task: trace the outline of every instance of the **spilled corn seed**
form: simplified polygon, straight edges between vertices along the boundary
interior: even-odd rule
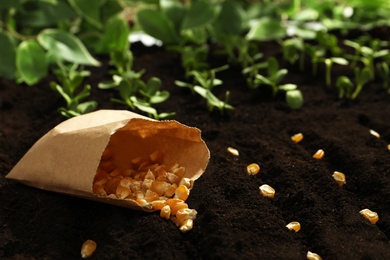
[[[302,133],[298,133],[294,135],[291,137],[291,140],[296,143],[300,143],[298,142],[302,141],[303,137],[303,134]]]
[[[364,209],[359,212],[362,216],[368,220],[373,224],[377,224],[376,223],[379,219],[379,217],[377,213],[372,211],[368,209]]]
[[[107,147],[102,156],[92,184],[93,193],[99,197],[114,199],[135,201],[138,205],[147,209],[159,210],[161,218],[170,219],[184,232],[191,230],[193,226],[193,221],[196,217],[196,210],[188,208],[188,204],[184,202],[188,197],[194,181],[185,177],[186,168],[174,162],[167,164],[162,164],[164,161],[164,153],[160,151],[155,151],[145,158],[139,157],[129,160],[129,167],[118,168],[113,157],[114,153]]]
[[[95,241],[91,240],[86,240],[83,244],[81,250],[81,257],[83,258],[87,258],[91,257],[94,252],[96,249],[97,245]]]
[[[390,144],[389,145],[388,143],[387,148],[390,152]]]
[[[307,253],[307,259],[310,260],[319,260],[323,259],[317,254],[309,251]]]
[[[336,182],[337,182],[340,187],[344,185],[345,183],[346,185],[346,179],[344,174],[340,172],[336,171],[335,170],[332,176]]]
[[[230,147],[228,147],[227,150],[228,152],[235,156],[239,156],[239,151],[237,149]]]
[[[380,139],[380,134],[377,132],[371,129],[369,131],[370,134],[379,139]]]
[[[270,186],[266,184],[264,184],[259,187],[259,189],[261,194],[266,197],[273,198],[275,194],[275,190]]]
[[[295,221],[291,222],[285,226],[290,230],[295,230],[293,231],[298,232],[300,230],[301,226],[299,222],[298,222]]]
[[[260,166],[258,164],[254,163],[250,164],[246,167],[246,169],[248,174],[250,175],[254,175],[258,174],[258,173],[260,170]]]
[[[324,150],[320,149],[313,155],[313,158],[318,159],[322,159],[324,156]]]

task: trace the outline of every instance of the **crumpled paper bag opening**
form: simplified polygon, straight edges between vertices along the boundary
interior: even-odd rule
[[[98,201],[139,210],[151,211],[151,209],[143,208],[133,201],[98,197],[92,190],[93,182],[103,153],[108,145],[113,152],[113,159],[117,167],[123,168],[127,167],[132,159],[139,157],[146,157],[156,150],[162,151],[165,156],[163,162],[167,164],[174,162],[186,168],[185,176],[193,181],[199,178],[206,169],[210,156],[209,151],[205,143],[201,138],[201,133],[199,129],[186,126],[174,120],[164,121],[156,121],[128,111],[116,110],[100,110],[85,115],[69,119],[58,125],[37,141],[16,165],[6,177],[34,187]]]

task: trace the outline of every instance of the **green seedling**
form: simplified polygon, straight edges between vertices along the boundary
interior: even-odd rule
[[[339,95],[338,96],[340,99],[345,98],[346,98],[350,99],[352,95],[354,88],[354,86],[350,79],[346,76],[339,76],[336,82],[336,86],[338,90]]]
[[[292,38],[290,39],[284,40],[281,45],[282,45],[283,54],[283,58],[289,62],[291,64],[295,64],[299,59],[299,66],[301,71],[305,70],[304,69],[304,57],[303,53],[304,47],[303,39],[299,38]]]
[[[325,58],[324,61],[324,62],[326,66],[326,86],[329,87],[331,86],[331,75],[332,67],[334,63],[341,65],[348,65],[349,61],[345,59],[340,57],[333,57],[329,58]]]
[[[318,46],[314,46],[308,43],[305,43],[304,46],[304,52],[311,58],[312,66],[312,75],[317,75],[318,65],[318,64],[324,60],[326,50]]]
[[[90,95],[90,85],[85,85],[81,91],[77,92],[85,77],[90,75],[89,71],[82,70],[78,70],[78,64],[73,64],[68,66],[61,63],[57,63],[57,68],[52,71],[57,77],[57,78],[60,83],[54,82],[50,83],[51,88],[62,96],[66,102],[66,107],[60,107],[59,110],[60,114],[68,118],[77,116],[88,113],[96,109],[97,105],[96,101],[91,101],[81,102],[85,99]]]
[[[362,62],[369,70],[370,74],[370,78],[372,81],[375,77],[375,68],[374,63],[375,59],[378,59],[383,58],[389,55],[390,51],[387,49],[380,49],[383,45],[382,46],[381,41],[375,40],[371,41],[371,47],[366,46],[359,44],[361,43],[350,41],[351,40],[346,40],[345,39],[344,44],[355,49],[355,53],[352,57],[351,55],[347,56],[348,57],[353,61],[355,65],[357,61],[358,61]]]
[[[155,119],[164,119],[172,116],[176,113],[158,113],[156,109],[152,106],[165,101],[169,98],[169,91],[160,91],[161,86],[161,82],[158,78],[152,77],[146,84],[141,78],[145,71],[136,72],[132,70],[133,56],[130,50],[122,51],[114,51],[110,53],[111,61],[115,68],[115,69],[110,72],[113,74],[111,81],[101,83],[97,86],[101,89],[105,89],[118,88],[120,99],[116,98],[110,99],[114,102],[122,104],[127,106],[134,111],[137,109],[148,114],[149,117],[153,117]]]
[[[356,98],[359,94],[363,88],[366,83],[370,81],[371,73],[369,69],[370,68],[365,67],[362,69],[358,68],[355,68],[355,75],[356,87],[354,91],[351,96],[351,99],[356,99]]]
[[[222,114],[226,109],[233,109],[233,107],[227,103],[230,95],[228,90],[225,94],[225,102],[219,99],[212,93],[212,89],[217,86],[223,83],[221,80],[216,78],[216,73],[227,69],[229,67],[226,65],[224,66],[205,71],[192,71],[188,74],[193,77],[193,83],[188,83],[180,81],[175,81],[175,84],[180,87],[189,88],[193,93],[197,93],[205,99],[206,99],[209,110],[212,111],[215,107],[219,109]]]
[[[279,64],[277,60],[273,57],[270,57],[267,62],[267,75],[256,74],[255,83],[254,81],[255,86],[258,86],[262,84],[265,85],[271,86],[272,88],[273,95],[275,96],[279,90],[280,84],[279,86],[280,83],[287,74],[288,73],[287,69],[279,69]]]
[[[297,89],[297,85],[293,84],[287,84],[280,86],[278,89],[286,91],[285,98],[285,100],[288,106],[292,109],[298,109],[302,107],[304,101],[302,92],[301,91]]]
[[[383,81],[383,86],[387,91],[389,95],[390,93],[389,83],[390,75],[390,71],[388,63],[384,62],[383,62],[376,64],[378,75],[380,76]]]
[[[317,42],[318,40],[319,45],[323,47],[326,50],[330,52],[332,56],[337,57],[341,55],[342,51],[338,43],[338,40],[336,36],[328,33],[324,31],[318,31],[316,37]]]

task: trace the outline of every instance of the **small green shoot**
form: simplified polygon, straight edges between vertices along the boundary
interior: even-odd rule
[[[383,81],[383,88],[387,90],[388,94],[390,94],[389,82],[390,76],[390,71],[388,63],[384,62],[383,62],[376,64],[378,74],[381,78]]]
[[[57,63],[57,68],[52,71],[57,77],[57,78],[60,83],[52,82],[50,84],[51,88],[62,96],[66,102],[66,107],[59,108],[59,113],[65,117],[69,118],[77,116],[91,112],[96,109],[97,105],[96,101],[91,101],[81,102],[90,95],[90,85],[84,85],[83,89],[77,93],[76,93],[79,88],[85,77],[90,75],[89,71],[82,70],[78,70],[78,64],[66,65],[62,63]]]
[[[276,95],[279,90],[279,84],[287,74],[289,70],[285,69],[279,69],[279,64],[275,57],[270,57],[267,61],[267,75],[265,76],[266,75],[257,74],[255,80],[255,85],[257,86],[261,84],[267,85],[272,87],[272,92],[274,96]]]
[[[175,84],[180,87],[185,87],[191,89],[192,92],[198,94],[204,98],[207,102],[208,108],[211,112],[214,108],[218,108],[222,114],[226,109],[234,109],[228,102],[230,94],[228,90],[225,94],[225,102],[219,99],[212,93],[212,89],[217,86],[223,83],[221,80],[216,78],[216,73],[227,69],[229,65],[225,65],[220,67],[209,70],[203,71],[191,71],[188,75],[193,77],[194,84],[188,83],[180,81],[175,81]]]
[[[370,81],[370,72],[369,70],[366,66],[362,69],[357,67],[356,69],[355,67],[355,79],[356,85],[354,85],[348,77],[344,76],[342,76],[338,77],[336,85],[339,92],[339,98],[356,99],[357,97],[360,93],[366,83]]]
[[[331,75],[332,67],[334,63],[341,65],[347,65],[349,64],[348,60],[345,59],[341,57],[332,57],[330,58],[326,58],[324,61],[324,62],[326,66],[326,86],[329,87],[331,86]]]
[[[338,90],[339,94],[338,97],[341,99],[346,98],[350,100],[354,89],[354,86],[350,79],[346,76],[339,76],[336,82],[336,86]]]
[[[110,53],[111,61],[115,68],[116,69],[110,72],[113,74],[111,81],[99,83],[98,88],[103,89],[118,88],[120,99],[116,98],[110,99],[114,102],[126,105],[133,111],[137,109],[148,114],[149,117],[153,117],[155,119],[164,119],[172,116],[176,113],[158,113],[156,109],[152,106],[165,101],[169,98],[169,91],[160,91],[161,85],[161,81],[157,78],[153,77],[145,83],[141,78],[144,72],[145,71],[136,72],[132,70],[133,56],[131,51],[128,49],[124,51],[114,51]]]

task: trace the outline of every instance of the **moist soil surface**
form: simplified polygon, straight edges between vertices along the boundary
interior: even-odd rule
[[[55,78],[50,77],[35,86],[16,85],[6,79],[0,82],[0,259],[79,259],[82,243],[89,238],[97,242],[97,249],[91,259],[305,259],[308,251],[317,253],[324,259],[390,259],[390,151],[386,148],[390,141],[390,97],[378,82],[369,83],[355,101],[339,100],[335,91],[324,86],[324,69],[320,67],[317,77],[311,76],[310,69],[299,71],[296,66],[286,65],[289,70],[285,83],[297,83],[306,101],[300,110],[290,110],[281,95],[271,99],[268,89],[249,90],[238,68],[233,67],[217,75],[225,83],[215,88],[215,94],[222,98],[226,90],[230,90],[230,103],[236,108],[221,115],[218,111],[209,112],[204,100],[187,89],[174,86],[174,79],[184,80],[179,56],[158,47],[145,48],[136,44],[133,48],[136,70],[146,69],[145,79],[154,75],[163,80],[163,88],[171,91],[170,99],[158,107],[159,112],[176,112],[175,120],[187,125],[199,128],[211,154],[210,162],[204,174],[195,182],[187,203],[199,212],[192,230],[184,234],[170,221],[162,219],[157,212],[151,213],[140,212],[30,187],[5,178],[7,174],[35,142],[47,132],[65,119],[55,110],[64,104],[62,99],[50,89],[49,82]],[[108,100],[118,92],[96,89],[97,83],[108,79],[109,64],[103,58],[103,67],[92,69],[92,74],[87,80],[93,87],[91,98],[98,101],[100,109],[127,109]],[[372,224],[358,213],[366,208],[379,213],[379,222]],[[281,58],[280,48],[274,43],[262,45],[262,52]],[[264,197],[258,192],[261,184],[268,184],[276,190],[275,198]],[[246,165],[257,162],[261,167],[260,173],[252,177],[246,173]],[[346,174],[346,184],[340,187],[332,177],[334,170]],[[302,229],[296,233],[285,228],[290,221],[299,221]],[[302,132],[305,138],[299,143],[292,142],[291,135]],[[311,157],[320,148],[326,153],[322,161]],[[238,157],[227,152],[227,147],[234,147],[240,152]],[[333,70],[333,78],[346,72],[337,66]],[[218,66],[226,61],[214,58],[212,66]],[[370,128],[381,134],[379,139],[369,133]]]

